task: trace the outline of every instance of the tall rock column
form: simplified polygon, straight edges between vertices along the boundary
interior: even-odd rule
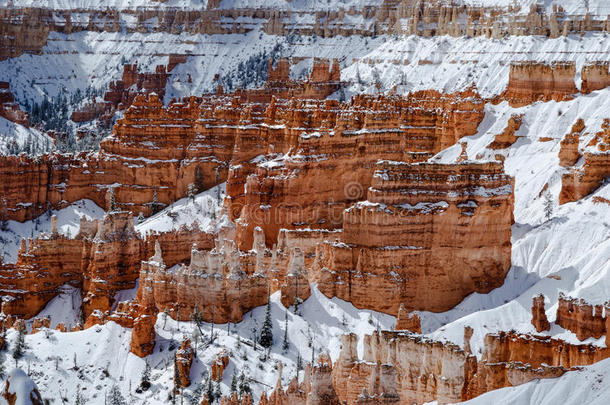
[[[544,295],[540,294],[534,297],[533,296],[532,311],[532,318],[531,323],[535,328],[537,332],[540,332],[550,330],[550,324],[546,317],[545,308],[545,299]]]

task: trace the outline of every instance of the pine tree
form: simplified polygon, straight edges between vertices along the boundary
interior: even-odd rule
[[[113,385],[110,391],[108,399],[108,405],[128,405],[122,394],[117,384]]]
[[[5,342],[6,342],[6,326],[4,325],[3,324],[2,329],[0,332],[0,341]],[[6,346],[7,345],[4,345],[0,346],[0,352],[2,352]]]
[[[214,390],[212,381],[211,377],[208,377],[206,385],[206,399],[208,400],[209,404],[212,404],[213,403],[215,399],[214,394]]]
[[[202,172],[200,167],[198,166],[195,171],[195,180],[196,192],[200,192],[204,191],[204,180]]]
[[[177,356],[175,354],[174,356],[174,375],[173,379],[174,383],[174,392],[177,392],[179,388],[180,384],[180,378],[178,364]]]
[[[232,377],[230,389],[230,393],[233,394],[233,393],[237,393],[237,379],[235,374],[233,374]]]
[[[147,360],[146,361],[144,370],[142,374],[140,386],[143,391],[145,391],[149,389],[151,384],[150,382],[151,370],[150,366]]]
[[[249,380],[245,375],[243,371],[242,372],[239,378],[239,397],[242,398],[244,394],[248,394],[251,393],[251,389],[249,384]]]
[[[285,310],[285,329],[283,341],[282,345],[282,349],[285,353],[289,348],[288,335],[288,319],[287,310]]]
[[[220,382],[216,381],[214,385],[214,395],[215,399],[219,399],[222,397],[222,393],[220,385]]]
[[[157,190],[154,190],[152,203],[151,204],[151,209],[153,215],[159,211],[159,206],[157,194]]]
[[[270,348],[273,344],[273,333],[271,319],[271,312],[270,295],[268,291],[268,299],[265,318],[261,331],[260,338],[260,344],[265,348]]]
[[[20,359],[23,356],[25,348],[25,327],[20,327],[18,331],[18,335],[16,340],[15,345],[13,352],[13,358],[16,360]]]
[[[196,187],[194,183],[189,183],[188,185],[187,192],[187,196],[191,202],[194,202],[195,195],[197,192]]]
[[[74,405],[83,405],[85,404],[85,400],[82,395],[81,390],[80,384],[78,384],[76,393]]]
[[[545,217],[547,221],[552,217],[553,213],[553,203],[551,194],[547,189],[544,194],[544,207]]]
[[[109,191],[109,212],[113,212],[116,211],[116,206],[115,197],[114,188],[110,188]]]

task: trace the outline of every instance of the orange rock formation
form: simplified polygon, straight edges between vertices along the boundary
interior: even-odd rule
[[[223,349],[216,357],[216,358],[212,364],[211,371],[211,377],[213,381],[218,381],[218,382],[222,381],[223,375],[225,370],[229,363],[229,356],[227,352]]]
[[[521,384],[536,379],[558,377],[568,370],[602,360],[610,356],[609,349],[586,345],[572,345],[559,340],[505,332],[486,335],[482,359],[477,362],[476,358],[452,344],[434,341],[408,333],[384,331],[380,335],[376,332],[364,339],[364,356],[361,361],[357,355],[357,336],[353,334],[343,336],[341,353],[332,370],[332,388],[341,402],[348,405],[366,403],[376,404],[387,403],[422,403],[435,400],[440,403],[459,402],[472,398],[494,389]]]
[[[609,72],[610,62],[594,62],[596,63],[585,64],[582,69],[581,74],[582,81],[581,90],[582,94],[588,94],[593,91],[605,88],[610,86],[610,74]]]
[[[531,323],[539,333],[545,331],[550,330],[550,324],[546,316],[545,309],[545,299],[544,295],[540,294],[537,296],[533,297],[532,308],[532,319]]]
[[[604,315],[604,307],[607,314],[610,309],[610,303],[603,305],[595,305],[587,304],[583,299],[570,298],[560,293],[558,304],[557,314],[555,323],[568,330],[574,332],[580,341],[592,337],[597,339],[607,333],[606,326],[606,319],[608,315]]]
[[[537,101],[562,101],[570,99],[572,95],[578,92],[574,82],[575,74],[575,66],[573,62],[556,62],[552,64],[548,64],[533,62],[520,62],[511,64],[509,78],[509,83],[507,88],[501,97],[509,101],[509,104],[514,107],[518,107],[527,105]]]
[[[502,165],[497,163],[477,163],[447,164],[419,163],[413,164],[385,161],[378,163],[368,194],[368,201],[357,203],[344,212],[343,230],[339,243],[323,243],[319,249],[316,266],[319,289],[329,297],[336,296],[351,302],[358,308],[369,308],[396,315],[401,303],[409,310],[447,311],[473,291],[487,292],[500,285],[510,266],[510,231],[513,206],[513,179],[504,174]]]
[[[354,202],[365,198],[365,192],[371,181],[376,160],[389,159],[411,162],[423,161],[439,151],[453,144],[463,136],[476,133],[476,129],[483,116],[483,102],[474,91],[446,95],[433,91],[423,91],[411,94],[407,98],[391,97],[356,96],[350,104],[327,100],[316,104],[310,101],[272,102],[267,109],[268,125],[265,130],[268,147],[258,144],[260,153],[287,153],[292,148],[292,153],[272,159],[278,155],[272,155],[256,166],[250,164],[250,171],[243,165],[230,172],[227,186],[233,219],[239,218],[237,240],[239,248],[246,251],[251,246],[253,229],[258,226],[262,227],[268,247],[275,243],[280,229],[336,229],[342,226],[343,211]],[[238,142],[235,148],[254,148],[250,143],[241,146]],[[321,182],[332,177],[333,183]]]
[[[29,115],[21,109],[19,105],[15,101],[14,97],[10,90],[10,84],[7,82],[0,82],[0,116],[8,120],[27,127],[29,126]]]
[[[559,197],[559,203],[561,204],[578,200],[588,195],[600,186],[610,174],[610,119],[605,119],[601,131],[597,133],[591,144],[587,145],[587,150],[583,153],[584,162],[583,166],[570,168],[570,171],[562,176],[562,188]]]
[[[412,313],[407,310],[405,305],[402,302],[399,307],[396,324],[395,326],[395,330],[405,330],[416,333],[421,333],[421,319],[416,313]]]
[[[579,118],[573,125],[570,133],[566,135],[560,144],[559,159],[559,164],[564,167],[574,166],[580,157],[579,144],[580,135],[585,128],[584,121]]]
[[[188,338],[182,341],[180,348],[176,351],[175,365],[179,371],[176,373],[177,381],[175,381],[175,387],[187,387],[191,384],[190,375],[190,371],[193,359],[193,351],[191,347],[191,342]]]
[[[493,142],[488,145],[488,148],[493,149],[505,149],[509,147],[517,141],[518,137],[515,133],[521,127],[522,121],[522,116],[518,115],[513,115],[509,120],[507,126],[502,133],[496,135]]]

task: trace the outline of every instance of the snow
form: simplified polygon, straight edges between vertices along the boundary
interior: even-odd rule
[[[51,216],[56,214],[58,231],[61,234],[74,236],[78,233],[80,226],[80,218],[83,216],[89,220],[101,218],[105,211],[90,200],[84,199],[75,202],[62,209],[56,210],[51,210],[35,219],[23,222],[23,223],[11,220],[7,221],[6,230],[0,230],[0,254],[4,254],[4,263],[14,263],[17,259],[17,255],[22,239],[33,238],[38,237],[41,233],[51,233]]]
[[[610,380],[610,359],[606,359],[595,364],[576,371],[571,371],[556,379],[548,379],[534,380],[525,384],[514,387],[504,388],[486,393],[462,404],[475,405],[483,405],[492,404],[496,405],[515,404],[526,404],[549,405],[561,404],[566,405],[604,405],[610,403],[610,391],[608,387]]]
[[[597,197],[610,199],[610,184],[606,184],[582,200],[558,206],[558,195],[561,188],[561,176],[566,170],[558,165],[559,142],[578,118],[584,118],[586,126],[580,141],[581,149],[591,140],[610,110],[610,88],[564,102],[537,103],[521,108],[512,108],[505,102],[495,106],[487,104],[485,118],[476,135],[461,139],[466,144],[469,158],[488,159],[500,151],[492,151],[485,148],[505,127],[512,114],[523,114],[523,124],[518,132],[519,140],[503,153],[506,158],[504,163],[506,172],[515,178],[515,223],[512,229],[512,268],[503,286],[487,294],[472,294],[456,307],[446,313],[438,314],[422,312],[422,329],[428,336],[462,345],[463,327],[469,325],[475,329],[471,342],[474,352],[479,355],[485,333],[514,329],[519,332],[535,333],[531,321],[531,299],[540,292],[546,296],[546,313],[550,322],[555,319],[559,292],[597,304],[603,304],[610,296],[610,204],[595,202]],[[547,183],[552,197],[554,210],[550,219],[546,220],[541,192]],[[461,145],[456,145],[432,157],[433,161],[454,162]],[[580,343],[572,333],[554,324],[549,335],[575,343]],[[604,346],[603,340],[588,339],[583,342]],[[552,141],[540,142],[543,137],[550,137]]]
[[[45,307],[36,317],[48,317],[50,320],[50,328],[54,330],[59,323],[63,323],[67,328],[68,331],[80,321],[79,316],[81,301],[81,292],[79,288],[67,284],[59,287],[59,294],[50,301]]]
[[[32,405],[33,403],[32,398],[40,400],[37,394],[32,392],[37,389],[36,385],[30,377],[22,370],[17,367],[9,372],[7,379],[11,382],[7,392],[16,396],[15,400],[11,405]],[[0,405],[9,404],[3,397],[0,400]]]
[[[266,307],[260,307],[246,313],[241,323],[213,326],[217,337],[212,345],[203,344],[200,336],[196,345],[193,334],[196,329],[192,322],[177,322],[160,313],[155,326],[157,335],[154,353],[145,359],[152,368],[151,389],[142,393],[136,393],[146,361],[128,352],[132,330],[123,328],[113,322],[95,326],[83,331],[64,333],[54,330],[48,330],[24,337],[28,349],[18,364],[27,365],[44,398],[75,397],[77,385],[87,389],[82,391],[86,404],[99,405],[104,404],[104,395],[115,383],[132,404],[165,405],[173,377],[173,356],[184,336],[191,338],[196,349],[190,376],[195,383],[184,390],[185,398],[207,377],[209,368],[219,352],[225,348],[230,354],[230,361],[220,385],[223,393],[228,394],[232,376],[244,371],[254,380],[250,383],[257,400],[263,391],[270,392],[275,385],[278,374],[277,362],[283,362],[283,383],[287,384],[296,374],[297,352],[306,363],[313,356],[326,351],[335,362],[340,352],[340,335],[352,331],[369,334],[378,328],[391,329],[396,321],[394,317],[366,310],[358,310],[350,304],[336,298],[328,299],[312,284],[312,296],[301,304],[296,314],[293,307],[288,309],[288,340],[291,347],[287,353],[282,352],[286,310],[281,303],[279,291],[271,295],[271,309],[274,343],[270,351],[270,361],[261,361],[263,354],[259,345],[256,352],[252,346],[253,327],[259,332],[265,316]],[[17,334],[14,329],[9,329],[6,336],[9,347],[13,348]],[[210,338],[211,324],[202,323],[203,337]],[[362,340],[359,345],[359,355],[363,355]]]
[[[135,226],[135,229],[143,236],[150,232],[168,232],[173,230],[177,230],[182,226],[186,226],[191,227],[196,224],[203,231],[213,231],[219,224],[213,219],[220,217],[220,213],[226,192],[226,183],[222,183],[194,196],[194,200],[187,197],[181,199],[171,204],[170,206],[156,214],[147,218],[143,221]]]
[[[380,4],[378,0],[330,0],[322,2],[315,0],[294,0],[290,1],[282,0],[222,0],[219,7],[223,9],[240,8],[266,8],[296,10],[335,10],[340,7],[347,9],[353,7],[360,9],[364,6]],[[0,0],[0,7],[6,7],[11,3],[16,7],[47,7],[55,9],[104,9],[108,8],[119,9],[132,9],[151,6],[150,0],[108,0],[102,3],[95,0]],[[153,5],[157,8],[175,8],[205,10],[208,4],[208,0],[169,0],[162,2],[158,2]]]
[[[32,144],[38,143],[40,151],[53,150],[54,148],[54,140],[39,130],[32,128],[28,128],[22,125],[17,124],[2,117],[0,117],[0,154],[7,154],[9,151],[8,146],[9,142],[16,142],[18,146],[22,148],[31,140]]]

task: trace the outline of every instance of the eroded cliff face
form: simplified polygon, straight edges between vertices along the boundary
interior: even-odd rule
[[[507,100],[512,107],[521,107],[539,101],[563,101],[572,99],[579,92],[575,84],[576,65],[572,62],[556,62],[549,64],[529,61],[511,63],[507,89],[499,96],[497,100]],[[602,61],[596,61],[584,64],[581,70],[581,94],[587,94],[610,86],[609,63]]]
[[[559,160],[559,164],[564,167],[574,166],[580,157],[579,144],[580,136],[585,127],[583,119],[578,119],[573,125],[569,134],[568,133],[560,143]]]
[[[505,332],[487,335],[481,360],[455,345],[431,340],[408,332],[383,331],[364,336],[362,360],[357,355],[358,336],[354,334],[344,335],[342,339],[342,350],[334,366],[328,357],[322,356],[315,367],[307,367],[303,383],[291,382],[286,391],[279,383],[269,397],[262,396],[260,404],[380,404],[422,404],[426,402],[452,403],[467,400],[494,389],[522,384],[534,379],[558,377],[567,371],[577,367],[594,363],[610,356],[608,349],[589,345],[574,345],[555,339]]]
[[[0,59],[19,56],[26,52],[39,53],[47,42],[47,38],[50,32],[69,34],[82,31],[139,33],[160,32],[175,34],[186,32],[192,34],[243,34],[260,29],[270,35],[286,36],[290,34],[325,37],[360,35],[365,36],[375,36],[383,34],[402,34],[429,37],[441,35],[462,36],[481,36],[498,39],[508,35],[542,35],[552,38],[577,33],[610,31],[610,21],[607,16],[585,15],[568,15],[560,5],[547,14],[540,6],[532,5],[528,13],[519,12],[521,5],[505,7],[451,4],[439,0],[423,3],[413,2],[385,1],[380,4],[329,10],[297,10],[266,8],[221,8],[218,1],[209,1],[207,9],[183,9],[150,4],[146,8],[91,10],[86,9],[38,8],[33,7],[21,8],[13,7],[2,10],[0,17],[0,30],[2,37]]]
[[[29,127],[29,115],[24,111],[20,107],[15,101],[14,97],[10,90],[10,84],[7,82],[0,82],[0,117],[6,118],[7,120]]]
[[[562,176],[562,188],[559,197],[559,203],[562,204],[569,202],[576,201],[588,195],[603,184],[605,180],[610,174],[610,119],[606,119],[602,125],[602,129],[587,146],[582,154],[585,162],[580,166],[572,166],[567,173]]]
[[[457,346],[433,341],[407,333],[383,331],[380,335],[376,333],[365,337],[364,346],[364,356],[362,360],[358,359],[356,347],[358,338],[354,334],[342,336],[342,352],[332,371],[333,384],[342,403],[353,404],[360,403],[358,397],[365,393],[370,398],[387,398],[401,404],[426,402],[436,400],[442,403],[462,401],[462,391],[471,374],[476,370],[476,358],[467,354]]]
[[[610,71],[609,73],[610,63],[606,62],[595,62],[593,63],[585,64],[581,72],[582,83],[581,86],[581,90],[583,94],[588,94],[593,91],[605,88],[610,86]]]
[[[228,95],[209,94],[198,98],[194,97],[164,107],[157,93],[163,93],[167,77],[165,67],[161,66],[155,74],[139,73],[136,65],[126,65],[119,90],[114,98],[112,91],[107,93],[110,110],[129,107],[114,127],[112,135],[101,142],[98,154],[63,155],[59,154],[44,155],[36,158],[20,157],[0,157],[0,192],[4,197],[0,203],[0,211],[5,218],[21,221],[34,218],[51,207],[60,208],[68,203],[87,198],[108,209],[108,191],[112,192],[118,208],[149,215],[186,195],[191,183],[200,192],[226,180],[231,165],[233,180],[229,181],[228,188],[234,202],[239,202],[246,176],[251,173],[255,164],[248,162],[258,155],[284,150],[293,145],[295,134],[279,130],[282,120],[273,114],[274,96],[323,98],[340,88],[337,63],[321,59],[315,61],[312,76],[303,83],[285,79],[269,82],[265,88],[241,91]],[[307,108],[301,115],[301,120],[308,121],[313,111]],[[268,132],[274,132],[279,139],[268,139]]]
[[[552,100],[559,101],[569,100],[573,94],[578,92],[574,81],[576,70],[574,62],[557,62],[552,64],[548,64],[533,62],[513,62],[510,67],[509,82],[507,88],[501,97],[509,101],[510,105],[514,107],[519,107],[527,105],[537,101],[548,101]]]
[[[205,321],[218,323],[239,322],[248,310],[266,303],[269,284],[267,275],[256,271],[256,254],[240,253],[231,241],[217,241],[215,248],[209,251],[192,250],[189,267],[181,264],[168,269],[164,262],[159,248],[151,260],[142,263],[138,300],[153,302],[159,311],[166,311],[174,318],[180,320],[190,320],[196,309]]]
[[[26,318],[34,317],[57,293],[62,285],[69,284],[82,289],[83,301],[82,309],[89,326],[106,321],[114,299],[114,294],[119,290],[133,288],[140,274],[141,260],[148,258],[156,243],[166,247],[171,265],[187,261],[193,245],[204,248],[212,245],[212,235],[193,229],[187,229],[151,235],[145,241],[133,229],[133,218],[130,213],[114,210],[98,221],[88,221],[82,217],[78,234],[73,238],[58,234],[56,226],[56,219],[52,217],[52,232],[33,240],[23,240],[16,264],[0,264],[1,284],[4,297],[2,308],[4,313]],[[131,311],[117,309],[118,313],[125,312],[128,316],[119,316],[117,323],[130,325],[137,316]]]
[[[298,101],[272,103],[267,110],[267,134],[268,152],[263,162],[257,164],[243,186],[239,187],[237,180],[246,177],[244,173],[232,171],[229,175],[231,210],[238,224],[237,240],[239,248],[245,250],[251,246],[253,229],[258,226],[263,228],[268,246],[276,243],[280,229],[339,229],[343,223],[343,211],[354,202],[365,199],[366,190],[371,183],[375,163],[380,159],[387,159],[414,162],[422,161],[467,135],[474,134],[483,116],[484,103],[473,90],[466,92],[446,95],[433,91],[416,92],[404,98],[377,96],[356,96],[351,103]]]
[[[607,333],[606,328],[606,319],[610,310],[610,304],[600,305],[592,305],[587,303],[581,299],[567,297],[560,292],[558,303],[557,315],[555,323],[568,330],[574,332],[579,340],[583,340],[592,337],[597,339]]]
[[[502,165],[497,163],[475,163],[449,164],[420,163],[412,164],[386,161],[378,163],[368,194],[368,200],[357,203],[345,211],[343,229],[339,242],[321,244],[318,253],[316,270],[320,290],[329,297],[336,296],[351,302],[359,308],[365,307],[396,315],[401,303],[409,310],[445,311],[451,308],[473,291],[487,292],[501,284],[510,266],[510,231],[513,207],[513,180],[503,172]]]

